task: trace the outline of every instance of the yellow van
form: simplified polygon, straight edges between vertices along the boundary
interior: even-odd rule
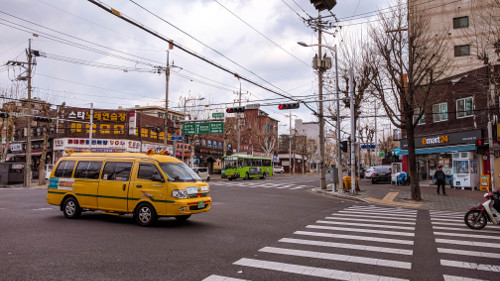
[[[183,221],[189,218],[192,214],[210,211],[212,201],[209,192],[209,185],[201,180],[195,172],[178,159],[163,155],[149,155],[138,153],[75,153],[59,159],[51,174],[48,188],[47,203],[59,206],[66,218],[78,218],[83,211],[102,210],[109,214],[123,214],[132,213],[137,223],[142,226],[148,226],[154,224],[158,217],[174,217],[178,220]]]

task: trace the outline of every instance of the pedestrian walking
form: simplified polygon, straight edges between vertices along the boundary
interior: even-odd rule
[[[446,181],[445,178],[446,178],[444,173],[442,170],[443,166],[441,165],[440,164],[438,171],[435,172],[434,177],[436,179],[437,189],[437,193],[439,196],[440,192],[440,185],[442,188],[443,195],[445,195],[446,197],[445,186]]]

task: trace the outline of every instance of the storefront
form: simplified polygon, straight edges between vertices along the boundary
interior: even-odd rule
[[[443,165],[443,170],[452,182],[455,187],[470,188],[478,188],[480,176],[482,169],[482,160],[483,155],[477,154],[475,144],[477,140],[482,138],[481,129],[435,135],[425,136],[415,138],[418,180],[431,180],[439,166]],[[401,151],[397,155],[403,155],[403,170],[408,172],[408,144],[406,139],[401,140]]]
[[[9,162],[15,162],[26,163],[26,154],[27,142],[22,143],[11,143],[9,146],[9,152],[6,159]],[[33,178],[36,179],[38,178],[38,169],[42,155],[43,151],[43,140],[32,141],[31,149],[32,163],[32,168]],[[45,164],[48,165],[53,164],[54,158],[52,146],[52,142],[49,140],[48,144],[47,142],[46,159]]]

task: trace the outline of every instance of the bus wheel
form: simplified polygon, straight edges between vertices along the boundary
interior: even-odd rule
[[[248,171],[245,175],[245,179],[244,177],[245,180],[249,180],[249,174]]]
[[[71,219],[79,217],[81,214],[82,210],[79,206],[78,202],[77,201],[74,197],[68,197],[64,202],[62,207],[63,211],[65,217]]]
[[[134,213],[134,217],[137,223],[141,226],[149,226],[153,225],[156,221],[157,217],[156,212],[152,206],[150,204],[146,203],[141,203],[136,209]]]

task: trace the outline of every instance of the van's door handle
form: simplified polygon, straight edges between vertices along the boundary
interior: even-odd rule
[[[137,188],[142,188],[142,185],[136,185]]]
[[[123,191],[127,190],[126,189],[126,184],[123,184]]]

